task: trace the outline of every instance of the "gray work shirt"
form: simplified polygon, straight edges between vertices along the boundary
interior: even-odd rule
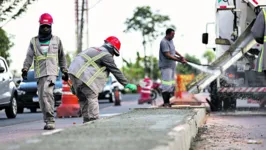
[[[173,40],[170,41],[165,38],[163,38],[160,43],[159,56],[159,68],[175,68],[176,66],[176,61],[169,59],[166,57],[165,57],[163,53],[166,52],[170,52],[170,54],[174,56],[175,54],[175,47],[173,43]]]

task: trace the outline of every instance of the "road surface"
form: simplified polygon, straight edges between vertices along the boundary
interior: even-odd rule
[[[48,131],[44,131],[43,128],[44,124],[42,120],[42,114],[40,110],[36,113],[31,113],[26,109],[24,113],[22,114],[18,114],[16,118],[14,119],[7,119],[5,115],[4,111],[0,111],[0,144],[10,143],[20,141],[26,138],[32,137],[33,136],[42,134]],[[100,117],[105,117],[115,115],[126,112],[130,111],[130,108],[145,108],[150,107],[152,106],[148,104],[138,105],[137,103],[138,95],[136,94],[127,94],[122,96],[123,101],[121,102],[121,106],[113,106],[113,103],[109,103],[108,100],[102,100],[98,103],[100,103]],[[56,129],[71,127],[77,125],[82,124],[82,118],[56,118]]]
[[[191,150],[250,150],[266,150],[266,114],[265,112],[257,114],[250,112],[241,113],[237,113],[224,114],[218,113],[211,114],[208,118],[205,126],[199,130],[199,133],[195,139],[196,143],[195,141]]]

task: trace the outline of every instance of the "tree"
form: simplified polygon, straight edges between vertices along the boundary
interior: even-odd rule
[[[5,31],[1,28],[0,29],[0,56],[4,57],[6,60],[8,64],[9,67],[11,62],[10,55],[9,51],[10,49],[13,45],[13,44],[9,39]]]
[[[205,51],[205,53],[203,55],[204,58],[207,59],[208,64],[209,64],[215,59],[215,55],[213,51],[212,50],[209,50]]]
[[[0,0],[0,22],[4,22],[4,24],[0,26],[1,29],[6,23],[7,23],[13,19],[16,19],[18,17],[27,10],[29,5],[33,2],[37,0],[25,0],[27,1],[19,0],[15,0],[12,2],[9,0]]]
[[[126,65],[122,67],[122,70],[124,74],[129,80],[130,82],[134,83],[138,83],[139,80],[144,78],[145,77],[144,66],[145,65],[144,61],[144,57],[141,57],[139,54],[139,52],[137,52],[137,58],[135,63],[130,62],[132,61],[128,61],[124,59],[123,60],[123,61]],[[155,80],[159,78],[160,78],[160,73],[157,63],[158,65],[158,61],[156,57],[155,57],[150,56],[146,57],[148,61],[153,60],[151,61],[155,62],[153,68],[154,68],[152,72],[153,76],[153,78],[151,79]]]
[[[196,75],[200,73],[200,71],[187,64],[179,64],[181,63],[178,64],[176,69],[177,73],[184,74],[192,74]],[[197,63],[199,64],[201,63],[200,60],[193,55],[185,54],[185,59],[188,60],[193,63]]]
[[[136,8],[132,17],[126,19],[125,23],[128,27],[123,32],[127,33],[131,31],[136,31],[141,33],[142,37],[142,42],[144,50],[144,67],[145,73],[150,73],[151,69],[148,69],[147,59],[148,60],[146,53],[146,47],[148,42],[150,43],[155,40],[158,36],[164,34],[162,33],[165,33],[158,29],[166,28],[167,26],[167,22],[171,20],[170,19],[167,15],[163,15],[159,14],[159,11],[155,12],[155,13],[151,10],[150,6],[141,6],[143,7],[138,7]],[[176,28],[172,25],[171,26],[172,28]]]

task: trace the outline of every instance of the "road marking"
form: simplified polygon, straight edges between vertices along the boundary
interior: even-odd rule
[[[105,117],[117,115],[122,114],[120,113],[111,113],[107,114],[102,114],[99,116],[104,117]]]
[[[56,129],[54,130],[42,133],[42,135],[50,135],[63,131],[63,129]]]

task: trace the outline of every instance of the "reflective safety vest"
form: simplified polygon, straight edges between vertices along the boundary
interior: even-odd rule
[[[257,70],[258,72],[262,72],[263,68],[263,63],[265,62],[262,62],[266,60],[263,60],[264,58],[263,59],[264,55],[264,48],[266,40],[266,36],[264,36],[264,45],[261,50],[257,63]],[[264,13],[264,17],[265,23],[266,25],[266,13],[265,9],[262,9],[263,13]]]
[[[80,80],[89,87],[97,94],[101,92],[105,85],[107,80],[107,76],[106,67],[96,63],[96,61],[100,59],[104,56],[111,53],[104,50],[102,50],[94,48],[88,48],[90,49],[84,51],[77,55],[70,65],[68,72],[73,75]]]
[[[37,45],[41,45],[40,44],[37,37],[32,38],[31,42],[33,46],[34,54],[34,62],[35,78],[38,78],[49,75],[53,75],[58,76],[58,69],[59,71],[58,62],[58,58],[59,38],[55,36],[53,36],[50,42],[49,48],[46,56],[45,56]]]

